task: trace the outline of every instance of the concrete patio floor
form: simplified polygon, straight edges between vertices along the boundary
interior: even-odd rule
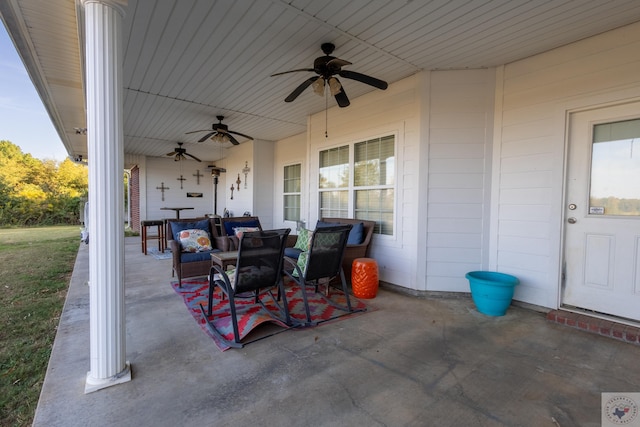
[[[33,425],[38,426],[324,426],[601,426],[601,392],[640,392],[640,347],[547,322],[543,313],[512,306],[505,317],[491,318],[477,312],[470,298],[416,298],[381,289],[376,298],[367,301],[373,311],[319,327],[285,332],[253,343],[242,349],[221,352],[193,320],[180,297],[171,289],[171,260],[158,260],[140,253],[140,238],[126,238],[126,285],[127,357],[132,366],[133,378],[130,382],[84,395],[85,377],[89,368],[89,331],[88,246],[81,245]]]

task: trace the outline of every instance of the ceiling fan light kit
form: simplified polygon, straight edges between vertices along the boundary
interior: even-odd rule
[[[324,95],[324,87],[325,87],[323,79],[316,79],[314,83],[313,81],[312,88],[313,90],[317,95],[322,96]]]
[[[340,91],[342,87],[340,83],[337,79],[338,78],[331,77],[329,80],[329,86],[330,92],[332,96],[336,96]]]

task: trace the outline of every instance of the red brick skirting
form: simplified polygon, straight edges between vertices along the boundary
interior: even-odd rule
[[[551,310],[546,316],[549,321],[577,329],[611,338],[636,345],[640,345],[640,328],[590,316],[578,313],[559,310]]]
[[[140,186],[140,171],[138,166],[134,166],[131,170],[130,180],[129,184],[130,188],[130,194],[131,198],[129,201],[131,212],[131,222],[130,226],[133,231],[140,232]]]

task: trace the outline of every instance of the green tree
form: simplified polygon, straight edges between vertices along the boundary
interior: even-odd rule
[[[73,224],[78,223],[80,205],[87,195],[88,187],[88,175],[86,166],[76,164],[67,159],[62,162],[57,162],[53,160],[40,160],[33,157],[29,154],[24,154],[19,147],[9,141],[2,140],[0,144],[0,226],[15,225],[30,225]]]

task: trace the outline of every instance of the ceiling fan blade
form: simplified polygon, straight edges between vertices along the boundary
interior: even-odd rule
[[[232,144],[235,145],[239,145],[239,143],[231,134],[227,133],[226,135],[229,139]]]
[[[343,108],[349,106],[350,102],[345,92],[343,87],[342,86],[340,90],[335,96],[335,98],[339,106],[339,107]]]
[[[199,132],[210,132],[211,130],[212,129],[207,129],[205,130],[197,130],[184,133],[187,134],[191,134]]]
[[[229,134],[232,133],[248,139],[253,140],[254,138],[244,134],[238,132],[232,131],[227,131],[227,135],[230,136]]]
[[[341,67],[347,65],[352,65],[352,63],[348,61],[338,58],[334,58],[330,60],[329,60],[326,65],[327,67],[333,70],[340,70]]]
[[[175,150],[171,152],[166,154],[166,156],[172,156],[176,154],[177,154]]]
[[[360,73],[348,70],[343,70],[338,73],[341,77],[343,77],[355,80],[375,87],[383,90],[387,89],[388,85],[386,82],[376,78]]]
[[[198,158],[188,153],[184,153],[184,155],[188,156],[199,162],[200,162],[202,161]]]
[[[218,133],[217,131],[213,131],[215,132],[210,132],[208,133],[204,136],[199,139],[198,142],[203,142],[205,141],[214,135]]]
[[[315,76],[306,80],[301,84],[286,98],[285,97],[285,102],[291,102],[295,100],[304,90],[319,78],[321,77],[319,76]]]
[[[306,71],[308,72],[312,72],[315,70],[311,68],[305,68],[303,69],[298,69],[282,72],[276,73],[271,75],[271,77],[296,72],[302,72]]]

